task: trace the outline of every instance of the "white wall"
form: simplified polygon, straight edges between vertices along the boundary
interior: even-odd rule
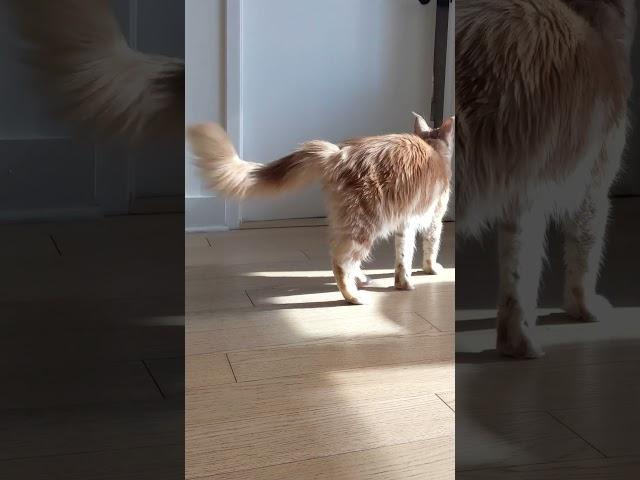
[[[216,122],[225,125],[225,4],[226,0],[187,0],[185,9],[186,43],[186,93],[185,120],[187,124],[202,122]],[[186,221],[187,229],[205,229],[215,225],[225,225],[225,202],[203,187],[197,170],[186,148],[185,181],[186,211]]]
[[[435,23],[435,2],[425,7],[416,0],[335,0],[311,1],[289,0],[244,0],[243,27],[243,152],[248,160],[264,163],[288,154],[298,143],[314,138],[336,141],[357,136],[411,131],[413,123],[412,110],[428,115],[432,93],[433,51]],[[242,220],[262,220],[324,216],[326,211],[319,186],[269,199],[243,201],[241,208]]]
[[[287,153],[298,143],[311,138],[323,138],[336,141],[352,136],[410,130],[413,120],[410,111],[419,111],[428,116],[432,93],[433,45],[435,23],[435,2],[423,7],[415,0],[232,0],[228,19],[225,0],[187,0],[186,5],[186,122],[216,121],[224,125],[227,118],[231,119],[228,126],[237,148],[250,161],[267,162]],[[195,230],[233,224],[239,212],[235,204],[228,205],[203,188],[187,154],[186,177],[186,229]],[[305,217],[325,214],[321,195],[317,186],[303,192],[274,199],[244,202],[241,214],[243,220]],[[229,92],[224,84],[227,78],[231,79]],[[241,61],[236,46],[242,44]],[[242,105],[242,112],[234,111],[235,105]],[[227,59],[226,40],[231,44]],[[240,62],[237,72],[234,66],[234,60]],[[234,80],[241,70],[241,79]],[[224,101],[230,102],[228,112]]]

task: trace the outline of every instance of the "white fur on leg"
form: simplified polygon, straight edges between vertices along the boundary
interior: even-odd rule
[[[356,283],[358,288],[361,288],[365,286],[369,285],[370,281],[366,274],[364,273],[360,267],[359,267],[356,272]]]
[[[596,294],[596,285],[603,254],[610,203],[608,196],[610,187],[619,170],[626,140],[627,122],[623,121],[608,133],[605,144],[596,161],[590,177],[590,182],[584,199],[578,208],[565,223],[565,261],[566,267],[564,297],[564,308],[570,316],[585,321],[593,321],[610,316],[612,307],[607,300]]]
[[[334,275],[335,275],[338,287],[346,301],[352,304],[359,305],[366,304],[367,302],[365,297],[362,292],[358,290],[358,278],[361,273],[360,264],[355,262],[351,261],[336,265],[334,263]]]
[[[564,308],[569,315],[583,321],[597,321],[598,314],[606,313],[607,306],[605,301],[596,295],[596,286],[603,248],[608,212],[608,198],[604,197],[595,202],[592,198],[588,197],[573,218],[568,221],[565,226],[565,261],[566,267],[564,297]]]
[[[497,349],[503,355],[521,358],[536,358],[542,356],[543,352],[537,345],[532,336],[531,330],[535,327],[538,290],[544,255],[545,245],[546,220],[544,215],[527,213],[514,223],[502,223],[499,227],[500,294],[498,314],[498,326]]]
[[[443,266],[436,262],[439,253],[443,226],[442,223],[448,201],[448,194],[438,205],[435,210],[433,217],[429,219],[423,232],[423,268],[424,272],[430,275],[435,275],[443,272]]]
[[[411,281],[413,258],[415,246],[416,228],[414,224],[407,224],[397,231],[395,237],[395,254],[396,258],[395,277],[395,288],[403,290],[412,290],[415,288]]]

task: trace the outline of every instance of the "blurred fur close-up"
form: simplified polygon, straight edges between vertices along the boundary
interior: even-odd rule
[[[65,119],[85,127],[85,132],[97,135],[120,135],[131,139],[146,133],[162,134],[169,130],[181,134],[184,126],[184,59],[158,54],[145,53],[132,48],[114,14],[111,0],[60,0],[56,1],[32,0],[6,0],[14,27],[23,42],[21,54],[24,61],[34,67],[40,85],[56,102]],[[123,7],[130,8],[131,4],[120,2]]]
[[[565,233],[565,273],[564,307],[569,315],[583,321],[593,321],[604,303],[596,294],[596,282],[600,265],[610,206],[609,191],[620,170],[628,130],[627,105],[631,91],[630,56],[636,20],[634,1],[540,1],[516,0],[507,2],[481,1],[459,3],[456,20],[456,92],[459,123],[456,180],[456,209],[458,230],[478,234],[488,224],[497,223],[499,242],[500,282],[497,347],[501,354],[517,357],[539,357],[543,351],[532,337],[531,327],[535,326],[538,288],[543,262],[546,229],[552,219],[561,224]]]
[[[181,479],[184,471],[184,138],[184,2],[173,0],[0,0],[0,85],[3,97],[0,109],[0,301],[2,397],[0,401],[0,479]]]
[[[638,267],[640,192],[638,113],[638,45],[635,41],[637,14],[634,0],[497,0],[459,1],[456,8],[456,78],[457,152],[455,178],[456,200],[456,458],[457,478],[481,479],[522,478],[636,478],[639,470],[638,450],[626,425],[636,432],[639,420],[635,407],[639,399],[633,378],[637,378],[640,347]]]

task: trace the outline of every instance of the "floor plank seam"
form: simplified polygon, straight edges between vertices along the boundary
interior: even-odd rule
[[[434,393],[434,395],[448,407],[451,411],[455,413],[455,410],[441,397],[438,393]]]
[[[305,256],[307,260],[311,261],[311,258],[305,250],[301,249],[300,248],[300,252]]]
[[[196,422],[189,422],[185,423],[185,432],[190,428],[201,427],[205,425],[209,427],[215,427],[231,425],[249,420],[268,420],[280,417],[287,417],[299,415],[310,412],[317,414],[324,414],[336,411],[336,406],[331,405],[323,406],[307,407],[283,412],[275,413],[247,414],[243,417],[238,419],[232,418],[220,419],[203,422],[201,419]],[[399,401],[425,399],[429,399],[433,393],[423,393],[425,394],[403,395],[388,399],[362,400],[358,406],[366,406],[386,404],[393,404]],[[213,386],[215,387],[226,385],[235,385],[232,383],[217,384]],[[191,397],[195,394],[188,392]],[[443,437],[448,437],[452,435],[443,435]],[[416,442],[422,440],[415,440]],[[407,443],[414,443],[412,441]]]
[[[145,360],[141,360],[148,374],[154,383],[162,398],[163,400],[167,399],[165,394],[162,390],[158,382],[152,373],[146,361]]]
[[[242,291],[244,292],[244,293],[251,303],[254,308],[256,307],[255,303],[254,302],[246,289]]]
[[[579,438],[588,445],[600,455],[604,458],[608,458],[606,454],[586,439],[575,430],[568,425],[560,419],[550,411],[546,411],[547,414],[559,424]]]
[[[291,347],[317,346],[338,345],[361,340],[364,341],[370,341],[392,339],[404,339],[414,337],[430,337],[434,338],[451,336],[449,332],[439,332],[432,334],[425,332],[389,335],[373,336],[359,338],[357,337],[340,340],[339,339],[323,341],[317,340],[265,345],[247,349],[231,349],[209,350],[196,353],[189,353],[185,355],[186,357],[222,353],[237,353],[258,352]],[[225,331],[223,329],[211,331]]]
[[[247,383],[257,381],[267,381],[283,379],[308,375],[320,375],[341,372],[346,372],[359,370],[376,369],[382,367],[394,367],[416,365],[432,365],[442,363],[450,363],[452,362],[445,359],[439,359],[432,362],[406,362],[390,363],[353,367],[353,368],[330,370],[319,372],[299,373],[288,375],[274,377],[258,378],[255,379],[238,381],[238,383],[246,384]]]
[[[59,247],[58,243],[57,243],[53,234],[50,234],[49,237],[58,255],[59,256],[63,256],[61,249]]]
[[[258,352],[267,351],[275,349],[282,349],[290,347],[294,348],[308,346],[321,346],[338,345],[342,346],[343,344],[352,342],[357,343],[377,343],[381,340],[391,339],[395,340],[399,339],[418,338],[445,338],[453,336],[453,332],[438,332],[438,334],[432,334],[428,332],[419,332],[413,333],[375,336],[365,337],[357,337],[324,341],[312,340],[299,343],[291,343],[257,346],[253,348],[243,349],[225,349],[217,351],[210,351],[188,354],[185,356],[194,356],[204,354],[224,353],[224,352],[232,354],[239,353]],[[421,363],[419,362],[407,362],[410,363]],[[345,370],[352,370],[350,368]]]
[[[299,377],[306,377],[310,378],[317,377],[321,377],[327,373],[340,372],[346,372],[354,370],[361,370],[371,368],[377,368],[378,366],[373,367],[358,367],[350,369],[338,370],[334,370],[327,372],[314,372],[289,375],[271,378],[264,378],[241,381],[236,382],[246,385],[253,383],[263,383],[268,384],[283,379]],[[191,395],[198,391],[203,392],[209,389],[214,388],[219,385],[231,385],[234,383],[224,383],[209,386],[188,388],[187,389]],[[395,364],[391,364],[391,366],[407,367],[408,368],[427,364],[421,361],[417,361],[415,362],[407,362]],[[538,412],[541,410],[532,410],[532,412]],[[439,364],[444,362],[435,362]],[[529,413],[527,410],[525,413]]]
[[[228,353],[225,353],[225,356],[227,360],[229,367],[233,375],[235,383],[239,383],[237,379],[236,375],[230,360]]]
[[[445,331],[439,328],[434,324],[427,319],[422,315],[420,313],[413,311],[415,312],[410,312],[415,314],[426,322],[439,332],[442,333],[453,333],[451,332]]]

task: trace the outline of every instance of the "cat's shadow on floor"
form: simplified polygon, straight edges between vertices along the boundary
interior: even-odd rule
[[[278,285],[269,288],[278,289],[278,297],[290,297],[303,294],[310,295],[334,294],[341,296],[332,276],[328,272],[327,277],[318,278],[314,277],[300,279],[298,286],[280,290]],[[295,303],[290,302],[278,304],[261,304],[260,307],[267,310],[298,309],[324,308],[329,307],[349,306],[345,299],[338,299],[335,300],[295,302]],[[389,287],[382,287],[369,284],[362,287],[362,290],[366,292],[389,292],[395,290],[393,286]],[[378,274],[367,274],[370,281],[383,280],[389,278],[393,278],[394,273],[380,273]],[[289,278],[283,276],[282,279]]]

